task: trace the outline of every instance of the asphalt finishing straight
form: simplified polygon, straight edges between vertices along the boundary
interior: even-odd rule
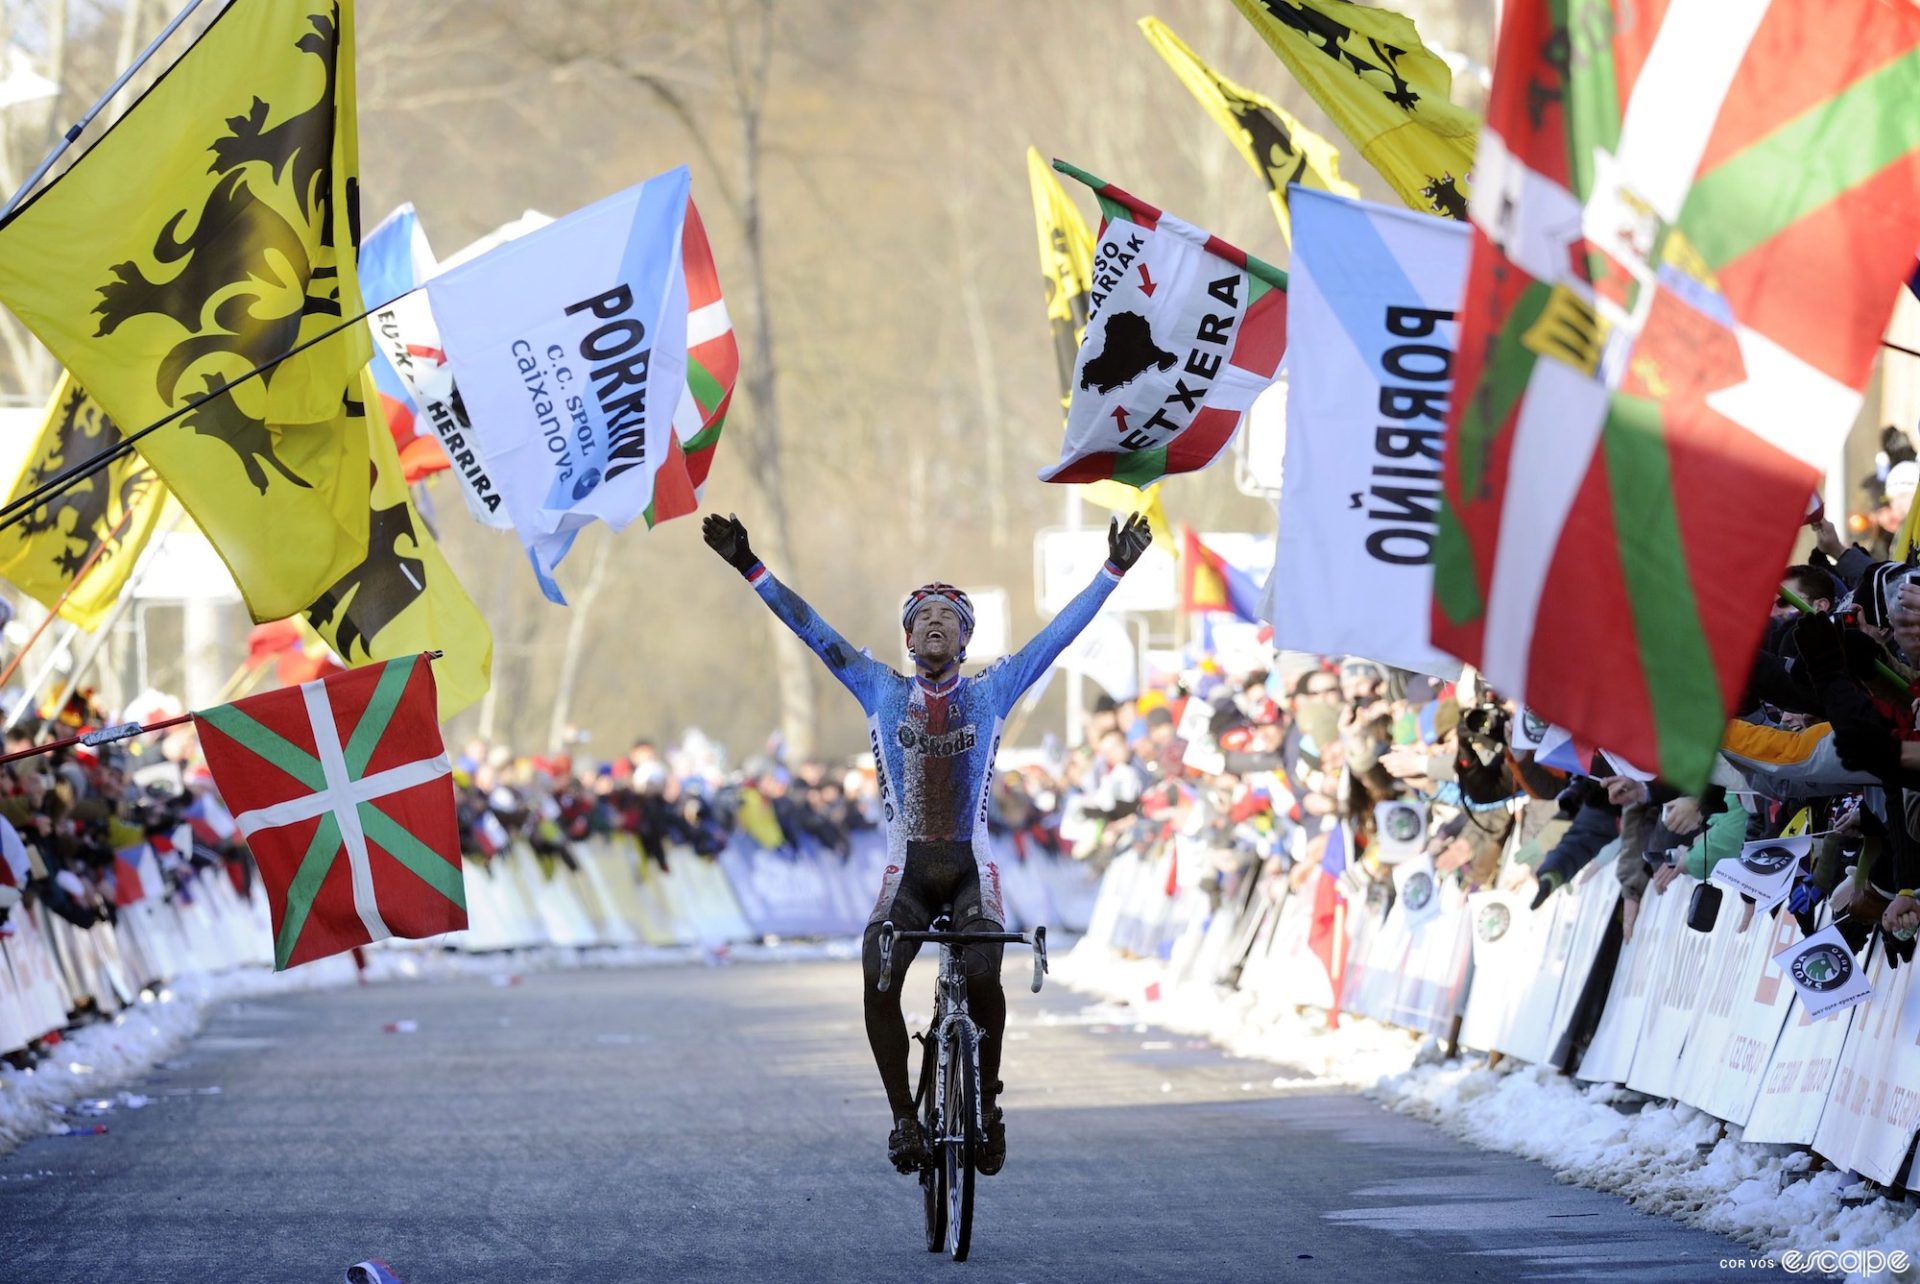
[[[1084,1000],[1055,986],[1036,998],[1009,959],[1008,1164],[978,1188],[972,1259],[960,1265],[923,1251],[918,1188],[884,1163],[885,1111],[860,1024],[858,963],[774,963],[554,973],[384,985],[232,1003],[217,1010],[201,1037],[137,1088],[152,1104],[111,1114],[107,1136],[35,1139],[0,1161],[0,1281],[336,1282],[355,1260],[383,1257],[411,1284],[553,1281],[1185,1281],[1750,1280],[1776,1277],[1720,1266],[1748,1252],[1730,1241],[1633,1211],[1617,1198],[1557,1183],[1543,1166],[1471,1148],[1355,1095],[1318,1090],[1186,1038],[1087,1013]],[[909,979],[909,1009],[929,1007],[932,970],[925,959]]]

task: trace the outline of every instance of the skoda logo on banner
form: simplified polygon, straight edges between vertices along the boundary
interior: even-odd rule
[[[1798,853],[1789,848],[1777,845],[1771,845],[1748,852],[1742,852],[1739,857],[1741,865],[1754,874],[1763,877],[1774,876],[1800,859]]]
[[[1845,984],[1854,972],[1856,962],[1843,947],[1828,942],[1824,942],[1800,954],[1791,964],[1791,973],[1794,980],[1805,989],[1820,992],[1831,991]]]
[[[1502,902],[1495,902],[1484,907],[1475,921],[1475,931],[1481,941],[1491,943],[1502,938],[1510,930],[1512,919],[1512,912],[1509,906]]]
[[[1435,892],[1434,881],[1431,875],[1422,870],[1411,875],[1406,879],[1402,892],[1402,898],[1407,909],[1417,911],[1425,908],[1432,900]]]
[[[1387,810],[1384,818],[1386,833],[1389,838],[1400,843],[1412,843],[1421,836],[1422,816],[1418,808],[1405,804],[1396,804]]]

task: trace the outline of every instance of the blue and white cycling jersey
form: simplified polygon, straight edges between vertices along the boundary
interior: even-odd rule
[[[1109,561],[1091,583],[1022,648],[970,676],[957,675],[938,685],[899,672],[853,647],[760,563],[747,578],[768,605],[819,657],[862,706],[877,770],[889,863],[876,914],[893,900],[910,842],[968,843],[978,868],[984,910],[998,922],[1005,922],[998,872],[989,852],[986,824],[995,758],[1005,719],[1019,699],[1095,615],[1119,581],[1120,573]]]

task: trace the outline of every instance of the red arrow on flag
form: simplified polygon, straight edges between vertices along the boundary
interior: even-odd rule
[[[1149,297],[1153,295],[1157,287],[1149,275],[1147,265],[1143,263],[1137,265],[1141,280],[1141,291]]]
[[[1122,433],[1127,432],[1127,413],[1124,406],[1118,406],[1113,410],[1112,417],[1116,419],[1118,430]]]

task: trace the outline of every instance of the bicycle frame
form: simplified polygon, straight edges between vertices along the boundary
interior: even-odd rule
[[[885,993],[892,985],[892,954],[895,943],[909,941],[937,943],[942,946],[934,1015],[925,1039],[933,1041],[936,1051],[935,1100],[944,1102],[950,1068],[954,1026],[963,1022],[973,1030],[978,1047],[978,1030],[969,1016],[966,993],[967,978],[962,966],[963,952],[967,946],[989,944],[1027,944],[1035,951],[1031,992],[1039,993],[1048,970],[1045,926],[1036,927],[1031,938],[1021,933],[970,933],[947,930],[950,915],[944,912],[935,918],[930,930],[922,932],[899,932],[890,920],[883,922],[879,936],[880,974],[875,987]],[[972,1098],[977,1117],[972,1121],[976,1129],[982,1126],[980,1085],[976,1081]],[[960,1139],[945,1135],[926,1139],[929,1146]],[[953,1123],[942,1115],[943,1133],[950,1133]]]

